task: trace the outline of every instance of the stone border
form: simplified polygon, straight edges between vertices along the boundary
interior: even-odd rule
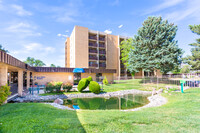
[[[19,97],[13,100],[15,102],[39,102],[52,101],[57,99],[58,98],[63,99],[80,98],[85,98],[102,97],[107,98],[121,96],[128,94],[135,94],[150,95],[153,93],[149,91],[144,91],[133,89],[131,90],[123,90],[114,92],[100,93],[101,94],[87,93],[74,94],[64,95],[50,95],[46,96],[32,95],[28,95],[23,97]],[[160,106],[167,103],[167,99],[164,97],[160,95],[154,95],[149,97],[148,96],[148,101],[149,99],[150,103],[141,107],[135,108],[136,109],[119,110],[122,111],[137,111],[143,109],[141,108],[155,107]],[[56,103],[44,103],[55,107],[59,109],[75,110],[76,109],[72,109],[66,106],[60,105]]]
[[[155,95],[148,97],[148,99],[150,102],[150,103],[141,107],[136,108],[132,109],[122,110],[120,111],[136,111],[140,110],[144,108],[155,107],[161,106],[167,103],[167,99],[164,97],[158,94],[156,95]]]
[[[149,91],[144,91],[132,89],[133,90],[124,90],[113,92],[102,93],[98,94],[90,93],[71,94],[65,95],[50,95],[46,96],[34,95],[27,95],[23,97],[19,97],[13,100],[15,102],[39,102],[52,101],[57,99],[58,98],[63,99],[80,98],[86,98],[99,97],[103,97],[107,98],[120,96],[128,94],[135,94],[150,95],[153,93]]]

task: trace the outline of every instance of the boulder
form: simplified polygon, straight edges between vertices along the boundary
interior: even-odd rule
[[[157,94],[161,94],[163,91],[163,89],[159,89],[157,92]]]
[[[53,102],[58,104],[61,105],[63,104],[63,100],[59,98],[58,98]]]
[[[157,93],[155,87],[152,92],[152,96],[156,94]]]

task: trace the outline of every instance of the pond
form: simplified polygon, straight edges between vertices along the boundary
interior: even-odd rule
[[[113,97],[106,99],[108,98],[76,98],[69,100],[70,99],[65,99],[64,101],[64,105],[74,109],[79,109],[96,110],[108,110],[115,109],[120,110],[131,109],[143,106],[149,103],[149,99],[148,101],[147,96],[142,95],[139,95],[127,94],[129,95],[125,95],[118,97]]]

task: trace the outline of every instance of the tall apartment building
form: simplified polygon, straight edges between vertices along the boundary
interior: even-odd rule
[[[119,46],[123,40],[128,39],[128,37],[124,37],[119,35],[113,35],[104,33],[106,32],[101,32],[88,29],[89,28],[79,26],[75,26],[71,34],[67,39],[65,45],[65,67],[80,68],[85,68],[106,69],[115,69],[116,71],[117,72],[113,75],[116,77],[120,77],[131,76],[131,75],[126,69],[120,59],[121,58],[120,54],[120,50]],[[139,74],[142,76],[142,73]]]

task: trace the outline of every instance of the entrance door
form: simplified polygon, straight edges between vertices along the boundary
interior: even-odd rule
[[[81,79],[81,73],[74,73],[74,85],[78,85],[78,84]]]

